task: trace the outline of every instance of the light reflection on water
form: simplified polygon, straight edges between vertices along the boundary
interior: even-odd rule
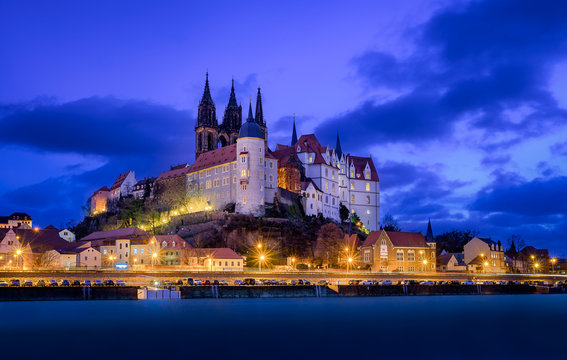
[[[274,359],[335,358],[345,359],[412,358],[427,359],[453,357],[461,359],[496,358],[539,358],[544,350],[546,357],[563,356],[563,344],[567,322],[567,295],[504,295],[500,296],[444,296],[356,298],[233,299],[208,299],[157,301],[96,301],[8,302],[0,303],[0,350],[3,354],[25,348],[26,357],[72,354],[75,359],[133,358]]]

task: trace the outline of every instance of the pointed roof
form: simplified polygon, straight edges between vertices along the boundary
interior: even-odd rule
[[[208,71],[206,74],[206,81],[204,90],[203,95],[201,101],[201,103],[207,103],[205,102],[213,103],[212,97],[210,93],[208,75]]]
[[[339,134],[337,130],[337,135],[335,151],[336,151],[337,157],[339,160],[342,156],[342,151],[340,143]]]
[[[233,107],[237,108],[238,106],[235,95],[234,83],[234,79],[232,79],[232,85],[229,100],[227,107]]]
[[[434,238],[432,230],[431,223],[430,219],[429,219],[426,236],[426,241],[427,243],[431,243],[435,242],[435,238]]]
[[[249,110],[248,114],[247,121],[254,121],[253,113],[252,112],[251,101],[250,99],[249,106]]]
[[[262,102],[260,88],[258,88],[257,98],[256,107],[255,118],[256,122],[260,125],[265,125],[263,114]]]
[[[298,140],[297,135],[295,121],[295,116],[294,114],[293,121],[293,130],[292,135],[291,146],[294,146],[296,144]]]
[[[239,131],[239,135],[238,138],[252,137],[256,138],[265,139],[264,135],[260,127],[254,120],[252,113],[251,100],[250,101],[249,108],[249,112],[247,120],[241,127]]]

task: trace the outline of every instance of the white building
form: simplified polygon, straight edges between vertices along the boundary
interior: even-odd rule
[[[110,189],[109,198],[110,201],[114,201],[118,200],[121,196],[125,197],[131,194],[137,182],[134,171],[131,170],[119,175],[113,184]]]
[[[60,231],[59,232],[59,236],[69,242],[72,242],[76,240],[75,234],[68,229],[64,229]]]

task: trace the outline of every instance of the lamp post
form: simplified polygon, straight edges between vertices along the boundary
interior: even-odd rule
[[[262,253],[262,255],[260,255],[259,260],[259,271],[261,271],[261,267],[262,263],[265,259],[265,257]]]
[[[16,252],[17,256],[17,267],[20,268],[20,260],[22,252],[19,248]]]
[[[292,268],[295,269],[295,259],[293,256],[291,260],[292,264]]]
[[[157,258],[157,253],[154,252],[152,255],[152,270],[154,267],[154,263]]]
[[[555,264],[557,260],[556,258],[552,258],[551,260],[552,266],[552,271],[554,274],[555,270]]]
[[[347,273],[349,272],[349,268],[351,263],[353,262],[353,258],[352,257],[348,257],[347,262]]]
[[[424,270],[424,272],[428,269],[426,268],[427,264],[427,260],[425,258],[423,261],[424,268],[423,266]]]

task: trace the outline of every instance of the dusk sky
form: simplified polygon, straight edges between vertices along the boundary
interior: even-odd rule
[[[288,1],[284,2],[90,1],[0,1],[0,146],[3,164],[0,170],[0,216],[20,211],[29,213],[39,226],[60,225],[83,217],[82,208],[93,191],[104,185],[110,186],[118,174],[133,169],[138,179],[158,175],[173,165],[194,160],[194,124],[207,70],[219,120],[228,101],[231,79],[235,80],[236,97],[245,107],[261,86],[270,147],[290,142],[294,112],[299,134],[315,133],[322,144],[334,147],[338,130],[344,152],[373,158],[380,178],[382,215],[392,213],[404,230],[425,232],[428,217],[436,234],[455,229],[474,229],[504,243],[513,234],[520,234],[531,246],[550,248],[550,256],[567,254],[567,1],[453,1]]]

